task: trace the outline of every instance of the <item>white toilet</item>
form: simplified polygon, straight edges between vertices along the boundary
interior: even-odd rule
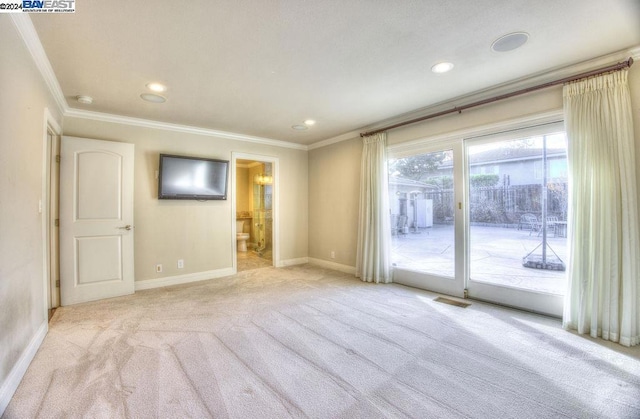
[[[236,220],[237,251],[242,252],[247,252],[247,245],[246,241],[250,238],[250,233],[244,233],[244,220]]]

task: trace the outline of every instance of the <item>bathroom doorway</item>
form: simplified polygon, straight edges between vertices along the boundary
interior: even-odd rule
[[[277,189],[276,184],[276,172],[277,162],[272,158],[261,156],[251,156],[234,152],[232,182],[235,182],[233,204],[233,209],[235,232],[234,256],[236,272],[239,272],[276,265],[274,256],[276,247],[275,237],[276,205],[275,193]]]

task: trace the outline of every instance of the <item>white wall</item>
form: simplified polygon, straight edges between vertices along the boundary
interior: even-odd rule
[[[53,99],[31,57],[8,15],[0,13],[0,279],[0,416],[3,410],[6,397],[10,397],[21,376],[18,372],[20,362],[25,360],[28,352],[37,350],[37,344],[29,346],[33,339],[46,331],[47,319],[43,271],[42,217],[38,210],[39,201],[42,197],[42,171],[44,127],[44,109],[48,108],[60,124],[61,120]]]
[[[235,191],[230,191],[229,200],[200,202],[179,200],[158,200],[155,173],[158,169],[159,153],[209,157],[230,160],[232,151],[279,157],[280,166],[280,257],[281,261],[308,257],[308,206],[307,151],[185,133],[77,118],[65,118],[64,135],[131,143],[135,144],[134,207],[135,241],[135,280],[139,281],[227,269],[233,267],[232,252],[232,227],[231,200],[235,198]],[[177,269],[177,259],[184,259],[185,269]],[[155,264],[163,264],[163,273],[155,273]]]
[[[362,142],[359,137],[350,140],[311,150],[309,154],[309,195],[310,199],[309,222],[309,257],[338,263],[349,266],[356,266],[357,211],[359,203],[359,179]],[[465,111],[461,114],[453,114],[388,131],[388,145],[395,145],[409,141],[430,138],[449,133],[493,124],[522,117],[533,116],[562,109],[562,87],[558,86]],[[636,145],[636,162],[640,162],[640,63],[636,63],[630,70],[629,81],[632,98]],[[332,260],[330,256],[330,250],[336,250],[336,259]],[[640,169],[637,174],[640,190]]]

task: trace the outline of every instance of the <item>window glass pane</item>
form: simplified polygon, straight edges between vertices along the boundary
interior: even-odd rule
[[[567,177],[566,138],[564,132],[542,136],[472,145],[467,148],[469,205],[470,279],[499,285],[555,294],[563,294],[565,286],[565,271],[567,263]]]
[[[392,242],[392,264],[397,267],[424,272],[440,276],[454,278],[454,227],[453,154],[452,150],[414,155],[399,159],[390,159],[389,164],[389,187]]]

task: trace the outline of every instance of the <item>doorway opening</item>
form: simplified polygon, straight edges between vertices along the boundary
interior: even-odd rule
[[[235,179],[234,218],[236,234],[235,259],[237,272],[267,267],[274,266],[274,240],[275,208],[274,201],[275,183],[275,162],[257,158],[234,158]]]

